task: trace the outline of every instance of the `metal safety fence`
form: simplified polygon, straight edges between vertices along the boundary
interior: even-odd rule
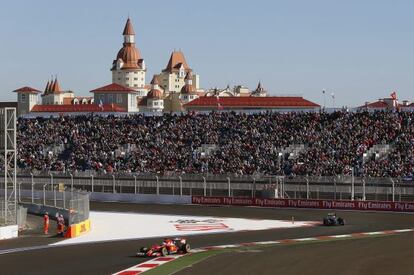
[[[17,192],[18,192],[17,197],[19,203],[44,206],[47,207],[52,207],[56,209],[60,209],[62,213],[67,213],[68,224],[74,224],[83,221],[89,218],[89,195],[86,191],[74,188],[70,188],[62,183],[56,183],[52,180],[43,178],[38,178],[27,181],[19,177]]]
[[[47,202],[45,196],[38,195],[32,196],[31,200],[35,203],[50,203],[64,208],[69,207],[70,199],[76,202],[76,198],[68,197],[68,190],[83,190],[89,192],[96,192],[124,194],[190,195],[215,196],[246,197],[266,197],[352,200],[414,201],[414,183],[394,178],[360,178],[349,176],[323,177],[308,177],[298,176],[294,177],[274,176],[246,177],[214,176],[191,175],[169,176],[151,175],[109,175],[97,177],[92,175],[87,177],[74,175],[64,176],[51,174],[47,176],[18,176],[18,185],[19,199],[21,190],[36,190],[44,192],[50,192],[51,196]],[[78,208],[86,207],[79,204]]]
[[[8,204],[7,208],[6,205],[6,201],[2,198],[0,198],[0,226],[4,226],[16,224],[17,222],[16,209],[14,204]]]

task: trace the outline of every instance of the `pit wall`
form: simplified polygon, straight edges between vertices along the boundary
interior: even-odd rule
[[[345,210],[368,211],[406,212],[414,213],[414,202],[401,202],[379,201],[358,201],[340,200],[342,201],[334,200],[319,200],[297,199],[285,199],[263,198],[244,198],[222,197],[214,197],[192,196],[192,204],[211,205],[249,206],[264,207],[287,208],[297,208],[320,209],[328,209]]]

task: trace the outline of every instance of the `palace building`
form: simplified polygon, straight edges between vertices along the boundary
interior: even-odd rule
[[[268,108],[273,109],[277,108],[290,109],[314,109],[320,106],[301,99],[290,99],[279,97],[268,98],[268,93],[262,86],[260,82],[255,90],[251,91],[246,87],[241,85],[235,86],[232,90],[229,86],[221,90],[216,88],[205,91],[200,88],[200,78],[189,65],[182,51],[173,51],[165,68],[158,74],[154,75],[150,84],[146,84],[146,64],[136,43],[135,33],[132,20],[128,18],[123,29],[123,43],[111,65],[112,82],[105,85],[91,90],[92,96],[76,96],[72,90],[62,90],[57,77],[48,81],[43,92],[27,86],[15,90],[17,97],[18,114],[26,116],[61,114],[92,113],[90,112],[105,113],[170,112],[181,112],[189,110],[201,110],[205,111],[219,109],[239,109]]]

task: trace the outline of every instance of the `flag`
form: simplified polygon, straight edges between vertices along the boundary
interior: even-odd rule
[[[103,105],[102,98],[99,103],[99,109],[100,107],[103,112]]]
[[[335,94],[333,93],[331,93],[332,98],[334,99],[335,98]]]
[[[393,100],[396,100],[397,98],[396,92],[394,90],[390,95]]]

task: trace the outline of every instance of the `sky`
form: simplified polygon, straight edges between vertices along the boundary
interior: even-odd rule
[[[364,0],[292,0],[288,1],[268,0],[245,1],[241,0],[177,1],[160,0],[156,1],[130,0],[104,1],[86,0],[56,1],[25,1],[13,0],[0,3],[0,101],[16,101],[16,95],[12,91],[24,85],[43,90],[50,75],[57,75],[63,90],[72,90],[78,95],[90,95],[89,90],[111,83],[110,67],[123,41],[122,33],[127,17],[131,18],[136,34],[136,41],[148,68],[146,80],[150,82],[152,75],[164,69],[173,49],[182,49],[190,66],[199,75],[202,88],[244,85],[254,89],[259,81],[273,95],[299,94],[308,99],[327,107],[356,106],[388,96],[395,90],[399,99],[414,100],[414,1]],[[321,90],[326,90],[325,98]]]

